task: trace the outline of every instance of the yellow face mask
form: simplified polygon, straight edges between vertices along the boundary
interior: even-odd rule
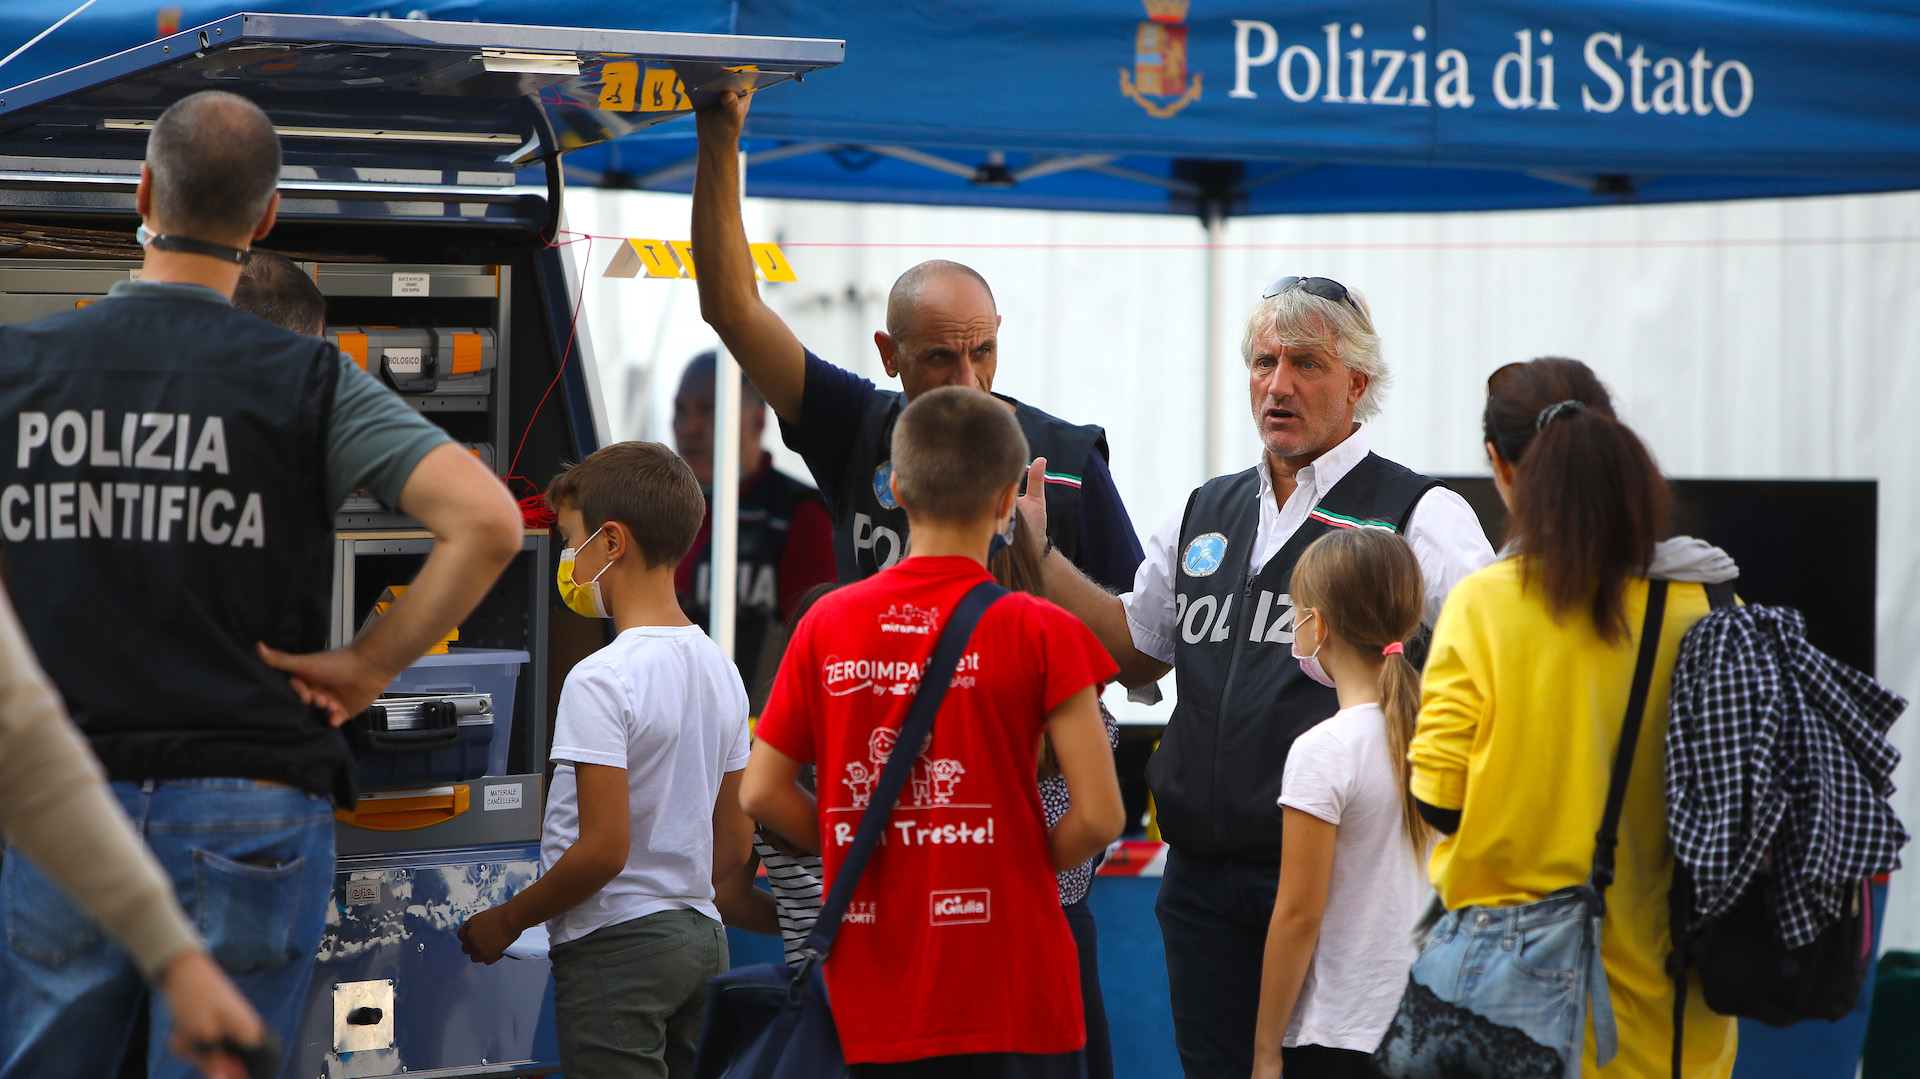
[[[557,569],[557,582],[562,599],[568,608],[576,613],[588,618],[612,618],[611,613],[605,605],[599,579],[612,565],[611,561],[591,580],[583,584],[575,581],[574,572],[578,548],[568,547],[561,552]],[[588,544],[603,530],[604,526],[587,539]]]

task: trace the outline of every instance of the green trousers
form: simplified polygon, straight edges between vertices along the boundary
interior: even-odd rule
[[[725,931],[720,923],[689,909],[672,909],[609,926],[551,948],[558,1041],[562,1072],[570,1079],[682,1079],[690,1075],[710,978],[730,966]]]

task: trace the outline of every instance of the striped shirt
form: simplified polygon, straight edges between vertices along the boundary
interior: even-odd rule
[[[769,843],[762,830],[756,829],[753,849],[759,857],[775,900],[777,917],[783,940],[785,960],[790,965],[798,963],[804,941],[815,923],[822,900],[822,860],[816,855],[791,856]]]

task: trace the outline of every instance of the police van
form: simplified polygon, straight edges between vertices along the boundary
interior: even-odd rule
[[[522,497],[601,444],[606,430],[587,327],[575,324],[579,284],[563,244],[561,155],[686,115],[728,90],[761,90],[840,63],[843,42],[275,14],[236,14],[0,93],[0,323],[17,323],[92,302],[140,270],[133,199],[148,131],[168,104],[203,88],[236,91],[259,104],[276,124],[285,152],[278,227],[260,246],[294,258],[327,296],[329,339],[492,467]],[[292,1077],[528,1075],[557,1070],[548,966],[543,957],[471,965],[454,935],[468,917],[511,896],[536,875],[552,706],[567,669],[606,640],[604,625],[569,614],[555,596],[553,536],[529,526],[519,556],[453,638],[408,670],[380,702],[349,725],[363,791],[357,807],[337,811],[336,887],[304,1016],[283,1074]],[[354,496],[336,514],[330,645],[342,645],[416,573],[433,541],[425,530],[367,496]]]

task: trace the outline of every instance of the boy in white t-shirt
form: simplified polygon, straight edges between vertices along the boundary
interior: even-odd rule
[[[1418,710],[1419,676],[1404,656],[1404,642],[1418,631],[1425,600],[1419,565],[1408,543],[1389,531],[1358,529],[1331,532],[1312,543],[1297,561],[1289,586],[1296,608],[1294,652],[1308,676],[1336,689],[1340,711],[1295,739],[1285,761],[1279,802],[1283,809],[1282,862],[1266,947],[1255,1040],[1254,1078],[1311,1079],[1369,1079],[1378,1075],[1370,1058],[1394,1016],[1416,954],[1410,932],[1431,894],[1424,865],[1434,839],[1409,793],[1407,751]]]
[[[714,883],[736,872],[749,857],[753,826],[739,805],[739,779],[749,757],[746,695],[732,661],[680,612],[674,589],[674,568],[691,547],[704,514],[704,496],[686,463],[655,443],[623,442],[603,448],[556,478],[547,492],[567,545],[558,565],[562,598],[580,615],[613,619],[618,637],[569,672],[558,708],[550,757],[556,767],[542,827],[542,877],[506,903],[473,916],[459,933],[474,960],[491,964],[527,928],[545,921],[550,931],[560,1063],[569,1079],[690,1075],[708,979],[729,967],[726,939],[714,902]]]

